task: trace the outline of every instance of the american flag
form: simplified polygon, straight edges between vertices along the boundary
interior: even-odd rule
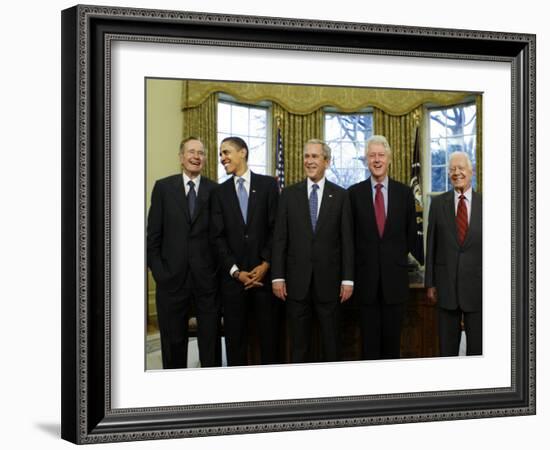
[[[424,254],[423,247],[424,243],[423,228],[423,212],[422,193],[420,179],[421,170],[420,157],[419,129],[417,126],[416,131],[413,156],[411,166],[411,177],[410,184],[415,198],[416,214],[417,237],[414,250],[412,253],[413,255],[420,265],[424,265]]]
[[[281,191],[285,186],[285,170],[283,144],[282,140],[281,131],[279,127],[277,129],[277,140],[276,144],[277,148],[276,163],[276,178],[278,182],[279,188]]]

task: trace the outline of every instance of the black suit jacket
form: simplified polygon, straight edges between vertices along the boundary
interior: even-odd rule
[[[273,236],[279,193],[277,183],[274,177],[251,173],[250,186],[246,225],[243,219],[238,200],[233,176],[221,184],[212,194],[211,220],[212,224],[211,236],[217,250],[221,272],[221,279],[225,289],[234,290],[243,288],[239,283],[234,283],[229,274],[231,268],[234,264],[241,270],[249,271],[264,261],[271,263],[271,255]],[[264,289],[271,289],[268,274],[264,280]]]
[[[351,210],[347,191],[326,179],[315,233],[313,232],[309,212],[309,204],[306,180],[283,189],[281,197],[275,231],[273,250],[272,279],[285,278],[288,296],[293,299],[300,300],[306,297],[313,275],[320,301],[329,302],[338,301],[341,282],[347,280],[353,281],[353,243]]]
[[[201,176],[196,205],[193,218],[189,213],[182,175],[178,174],[157,181],[153,188],[147,226],[147,262],[155,280],[160,287],[176,289],[182,285],[189,269],[195,274],[195,278],[200,286],[211,289],[215,284],[216,263],[214,250],[209,239],[209,202],[211,193],[218,184],[205,177]]]
[[[457,239],[457,232],[455,219],[454,192],[450,191],[432,199],[429,214],[426,260],[425,287],[437,287],[439,306],[448,309],[456,309],[459,305],[463,311],[468,312],[480,311],[482,306],[482,198],[480,194],[472,191],[472,197],[469,227],[464,243],[460,246]]]
[[[392,304],[401,303],[408,300],[409,296],[408,261],[407,254],[413,250],[416,236],[416,222],[414,196],[411,189],[405,185],[389,178],[388,183],[388,200],[386,220],[383,237],[379,236],[374,209],[371,178],[350,187],[349,192],[354,224],[355,254],[355,280],[354,297],[358,303],[371,304],[377,300],[378,289],[381,285],[385,304]]]

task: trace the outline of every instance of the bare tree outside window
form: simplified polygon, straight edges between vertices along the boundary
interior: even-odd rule
[[[370,174],[364,162],[364,154],[365,144],[367,140],[373,133],[373,122],[372,113],[349,114],[325,113],[325,140],[332,150],[332,160],[329,169],[326,173],[327,179],[345,188],[368,178]]]
[[[449,108],[435,109],[430,110],[429,116],[430,138],[430,192],[435,193],[447,192],[451,187],[450,181],[448,177],[448,168],[449,156],[456,151],[463,151],[468,154],[474,167],[474,174],[471,185],[476,188],[476,177],[475,173],[476,159],[476,104],[467,104],[454,106]]]

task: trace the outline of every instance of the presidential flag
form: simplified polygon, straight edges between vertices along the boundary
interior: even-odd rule
[[[423,208],[421,184],[420,144],[419,135],[419,126],[416,130],[413,155],[411,167],[411,174],[410,187],[412,188],[415,200],[416,214],[416,240],[412,254],[422,267],[424,264],[424,255],[423,216]]]
[[[280,126],[277,129],[276,152],[277,150],[276,157],[276,177],[279,187],[280,192],[285,186],[285,172],[284,155],[284,151]]]

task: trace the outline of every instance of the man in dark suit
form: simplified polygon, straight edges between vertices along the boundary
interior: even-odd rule
[[[262,365],[279,362],[278,348],[279,306],[277,301],[273,296],[268,282],[273,234],[279,193],[276,181],[273,177],[256,174],[250,171],[247,164],[249,151],[246,142],[238,137],[227,137],[220,144],[220,160],[228,174],[233,175],[215,190],[212,196],[212,239],[217,249],[220,266],[221,291],[228,366],[247,365],[248,329],[249,310],[254,314],[256,328],[260,343],[260,357]]]
[[[432,199],[429,213],[425,281],[428,299],[433,303],[438,303],[440,356],[457,356],[459,351],[462,320],[466,331],[467,355],[482,355],[482,196],[472,190],[471,182],[473,173],[472,164],[467,154],[463,152],[456,152],[451,155],[449,162],[449,176],[454,189]]]
[[[215,255],[209,239],[209,197],[217,184],[200,174],[205,162],[205,151],[202,142],[198,138],[191,137],[181,142],[179,156],[183,173],[158,180],[153,188],[147,226],[147,261],[156,282],[156,301],[161,341],[163,368],[187,368],[188,326],[189,312],[193,301],[196,312],[199,353],[201,367],[216,366],[216,351],[218,332],[218,306],[216,302],[217,285]]]
[[[322,347],[325,362],[339,360],[338,306],[349,299],[353,291],[353,246],[351,213],[348,195],[346,190],[326,180],[325,173],[331,162],[331,148],[322,141],[313,138],[304,145],[304,167],[307,179],[286,188],[282,192],[275,231],[273,250],[272,284],[274,295],[286,302],[287,314],[291,333],[292,363],[307,362],[310,344],[313,310],[316,314],[320,325]]]
[[[409,187],[388,177],[388,171],[392,156],[391,149],[385,137],[376,135],[367,140],[365,157],[371,176],[366,180],[350,187],[349,192],[354,222],[355,258],[355,290],[354,299],[358,303],[360,312],[359,317],[362,340],[362,359],[391,359],[400,357],[400,345],[401,327],[407,301],[409,297],[408,262],[408,254],[414,247],[416,232],[415,204],[413,194]]]

